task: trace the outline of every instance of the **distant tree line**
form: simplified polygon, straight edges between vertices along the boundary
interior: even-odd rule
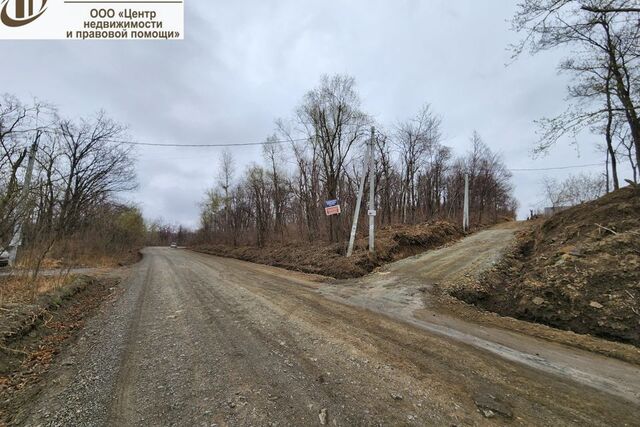
[[[572,78],[568,91],[571,104],[565,112],[556,117],[541,119],[542,137],[536,151],[545,152],[562,137],[568,135],[575,137],[583,130],[589,130],[603,138],[599,148],[606,158],[606,187],[620,188],[620,162],[627,162],[631,171],[631,179],[637,183],[640,171],[640,0],[525,0],[520,3],[513,19],[513,29],[526,35],[514,48],[515,57],[528,48],[533,53],[564,46],[569,52],[559,67],[562,72],[569,73]]]
[[[405,224],[441,219],[461,222],[463,212],[464,174],[469,173],[471,196],[470,205],[472,224],[493,223],[505,217],[514,217],[517,206],[512,194],[511,175],[499,155],[491,151],[476,132],[472,137],[468,154],[458,157],[442,142],[441,119],[427,104],[412,118],[384,129],[362,110],[354,79],[345,75],[323,76],[318,87],[308,92],[290,119],[277,121],[275,133],[265,140],[262,164],[254,163],[240,173],[229,151],[222,154],[217,185],[208,191],[202,204],[198,238],[202,241],[218,241],[232,244],[251,243],[263,245],[270,241],[299,240],[341,242],[347,240],[357,195],[357,188],[363,172],[363,160],[372,125],[376,124],[375,143],[375,169],[377,220],[378,225]],[[323,206],[324,200],[340,200],[343,211],[339,216],[325,216]],[[368,213],[365,207],[362,212],[363,219]]]
[[[583,173],[568,176],[564,181],[547,177],[543,179],[543,188],[546,206],[554,209],[559,208],[564,208],[573,206],[600,198],[606,193],[606,182],[602,175]]]
[[[111,253],[125,250],[141,242],[145,231],[141,213],[135,208],[118,202],[116,194],[135,188],[136,184],[133,156],[130,147],[121,142],[125,137],[125,128],[102,113],[86,119],[71,120],[60,115],[56,108],[39,102],[25,103],[13,96],[5,95],[0,98],[0,247],[7,247],[18,228],[22,227],[24,250],[37,250],[39,260],[53,250],[57,256],[70,258],[81,253]],[[24,189],[30,153],[36,147],[30,189]]]
[[[168,246],[174,243],[181,245],[186,245],[193,242],[194,232],[181,225],[169,224],[160,219],[148,223],[145,244],[147,246]]]

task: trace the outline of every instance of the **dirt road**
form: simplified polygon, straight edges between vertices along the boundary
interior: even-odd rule
[[[413,325],[342,301],[350,298],[332,291],[338,286],[315,282],[307,276],[273,268],[179,250],[150,248],[125,282],[123,295],[100,312],[84,330],[78,342],[63,355],[38,401],[17,416],[25,425],[321,425],[604,425],[636,425],[640,412],[640,370],[636,366],[540,341],[538,350],[560,355],[548,362],[544,357],[529,354],[533,364],[505,356],[510,343],[496,344],[505,348],[503,354],[438,331],[425,331],[426,318],[418,316]],[[546,370],[539,366],[573,358],[578,366],[575,372]],[[572,374],[592,374],[606,381],[604,386],[587,386]],[[617,383],[624,374],[625,387],[606,386]],[[486,332],[479,340],[492,343]],[[591,372],[585,364],[598,363]],[[474,328],[463,332],[474,337]],[[521,348],[513,354],[528,354]],[[400,312],[388,310],[394,318]],[[367,288],[353,282],[355,288]]]

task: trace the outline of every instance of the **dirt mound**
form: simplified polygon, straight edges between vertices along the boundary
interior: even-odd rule
[[[370,256],[367,250],[368,242],[366,238],[357,239],[352,258],[346,258],[346,244],[336,244],[300,242],[271,245],[262,248],[254,246],[202,245],[191,249],[214,255],[234,258],[308,273],[317,274],[343,279],[363,276],[383,264],[411,256],[446,244],[459,239],[463,234],[459,227],[445,221],[434,222],[381,228],[376,235],[376,256]]]
[[[535,225],[521,234],[503,261],[472,284],[461,285],[451,293],[458,298],[498,313],[581,333],[585,333],[640,346],[640,187],[623,188],[600,199],[571,208]]]

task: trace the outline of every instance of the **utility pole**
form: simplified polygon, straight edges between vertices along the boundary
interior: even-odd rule
[[[38,131],[30,150],[21,197],[20,195],[19,206],[17,210],[18,216],[14,231],[14,234],[9,245],[9,265],[14,267],[18,248],[22,242],[22,229],[25,218],[21,218],[21,214],[26,214],[28,211],[28,201],[34,165],[38,147],[39,140],[41,133]]]
[[[468,173],[465,173],[465,178],[464,201],[463,224],[463,231],[465,232],[469,230],[469,177]]]
[[[367,152],[363,166],[362,176],[360,181],[358,194],[355,208],[354,215],[350,237],[347,254],[347,258],[352,255],[355,241],[356,234],[361,203],[363,196],[364,189],[367,172],[367,170],[370,166],[370,160],[373,154],[372,149],[371,151],[372,145],[370,142]]]
[[[369,217],[369,251],[371,254],[375,253],[375,219],[376,215],[375,204],[375,166],[374,149],[375,127],[371,126],[371,137],[369,145],[369,209],[368,213]]]

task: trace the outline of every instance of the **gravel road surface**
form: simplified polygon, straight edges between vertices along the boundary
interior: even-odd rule
[[[592,360],[613,368],[612,382],[623,372],[629,385],[622,394],[606,387],[592,387],[571,377],[572,371],[556,372],[528,364],[455,337],[406,322],[394,314],[344,303],[341,296],[330,291],[337,284],[327,285],[305,275],[240,261],[167,248],[149,248],[124,281],[121,297],[106,306],[89,322],[78,341],[62,354],[38,399],[20,417],[24,425],[200,426],[271,425],[585,425],[638,425],[640,414],[640,371],[637,366],[598,356]],[[575,350],[549,345],[548,352],[570,357]],[[584,365],[584,354],[576,351],[576,359]],[[606,369],[593,366],[598,375],[606,375]],[[482,340],[492,340],[485,330]],[[473,328],[464,333],[474,335]]]

